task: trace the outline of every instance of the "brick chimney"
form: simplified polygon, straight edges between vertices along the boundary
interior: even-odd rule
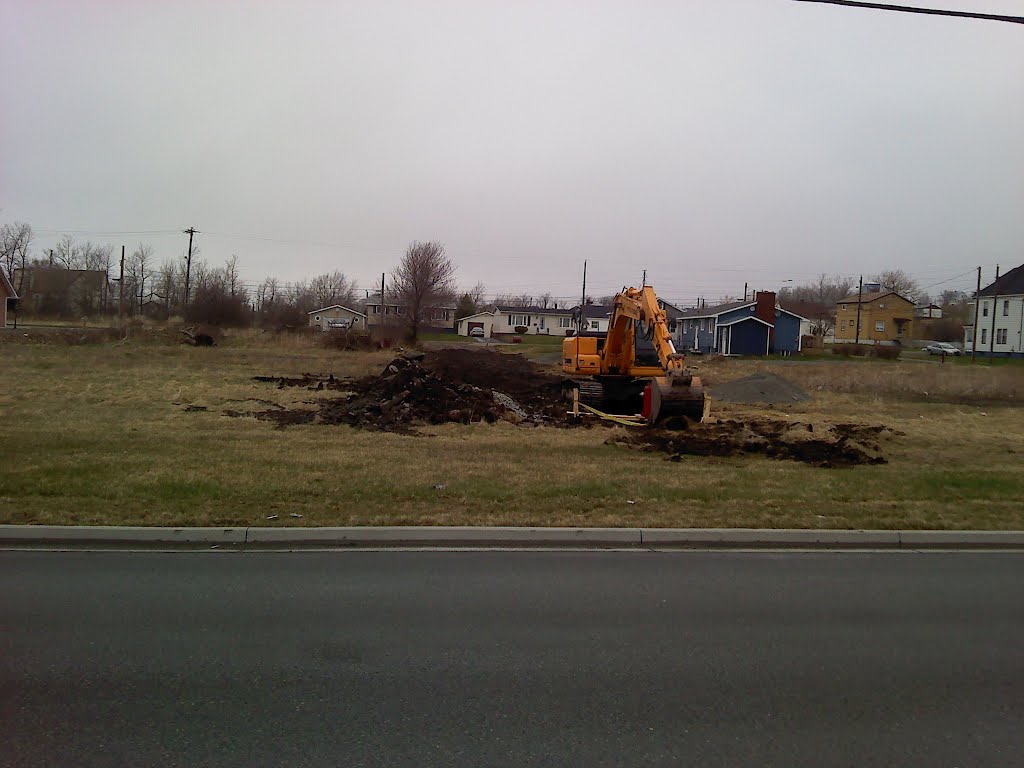
[[[762,320],[775,326],[775,314],[776,296],[775,292],[760,291],[756,293],[755,316]]]
[[[771,324],[772,327],[768,329],[770,350],[774,351],[774,334],[776,295],[775,292],[760,291],[756,293],[755,317]]]

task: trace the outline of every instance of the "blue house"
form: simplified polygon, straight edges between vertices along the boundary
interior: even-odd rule
[[[681,310],[681,314],[676,320],[675,336],[678,348],[682,351],[698,351],[703,354],[746,355],[791,354],[802,350],[801,323],[807,319],[778,306],[774,292],[757,292],[752,300],[731,302],[715,306]]]

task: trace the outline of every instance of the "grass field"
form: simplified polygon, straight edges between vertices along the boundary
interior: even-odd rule
[[[322,395],[303,389],[281,389],[252,381],[252,376],[330,372],[347,376],[381,369],[389,353],[338,353],[317,348],[312,340],[245,333],[211,349],[152,343],[66,345],[2,343],[0,371],[0,523],[183,525],[291,525],[424,524],[723,526],[1024,529],[1024,411],[1016,404],[1024,393],[1024,368],[828,360],[818,363],[701,361],[702,374],[711,384],[764,369],[788,377],[814,395],[809,402],[773,411],[773,415],[811,421],[885,424],[906,433],[882,445],[889,464],[829,470],[757,457],[723,459],[688,457],[671,464],[664,457],[604,444],[615,430],[449,425],[416,437],[315,425],[277,429],[267,422],[223,416],[223,410],[256,408],[255,399],[293,405]],[[718,415],[751,415],[757,408],[715,404]]]

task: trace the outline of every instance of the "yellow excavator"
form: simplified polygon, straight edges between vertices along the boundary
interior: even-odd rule
[[[653,288],[645,285],[641,289],[625,288],[615,297],[606,333],[588,333],[582,330],[562,341],[562,370],[570,376],[567,385],[579,402],[599,414],[639,414],[648,425],[670,426],[680,423],[680,417],[700,423],[707,416],[708,402],[700,379],[686,370],[684,355],[676,352],[670,333],[667,315],[660,306]],[[585,320],[581,315],[581,326],[585,326]]]

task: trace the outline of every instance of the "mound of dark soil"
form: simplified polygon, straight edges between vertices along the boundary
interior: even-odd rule
[[[345,397],[319,401],[316,409],[269,410],[256,413],[228,412],[232,416],[250,415],[284,425],[295,423],[347,424],[363,429],[408,432],[414,427],[426,424],[492,422],[502,419],[517,423],[545,424],[569,424],[566,405],[561,396],[561,379],[541,370],[520,355],[510,355],[487,350],[446,349],[400,356],[391,361],[379,375],[356,379],[307,374],[297,377],[258,376],[255,380],[283,387],[303,387],[313,390],[329,389],[347,392]]]
[[[880,455],[879,439],[886,431],[896,435],[902,434],[881,425],[841,424],[815,429],[813,425],[778,420],[750,419],[745,421],[728,420],[692,425],[689,429],[677,431],[642,429],[612,438],[609,442],[649,451],[669,453],[669,459],[678,461],[682,455],[733,457],[748,454],[761,454],[770,458],[794,460],[821,467],[846,467],[864,464],[883,464],[888,462]]]

